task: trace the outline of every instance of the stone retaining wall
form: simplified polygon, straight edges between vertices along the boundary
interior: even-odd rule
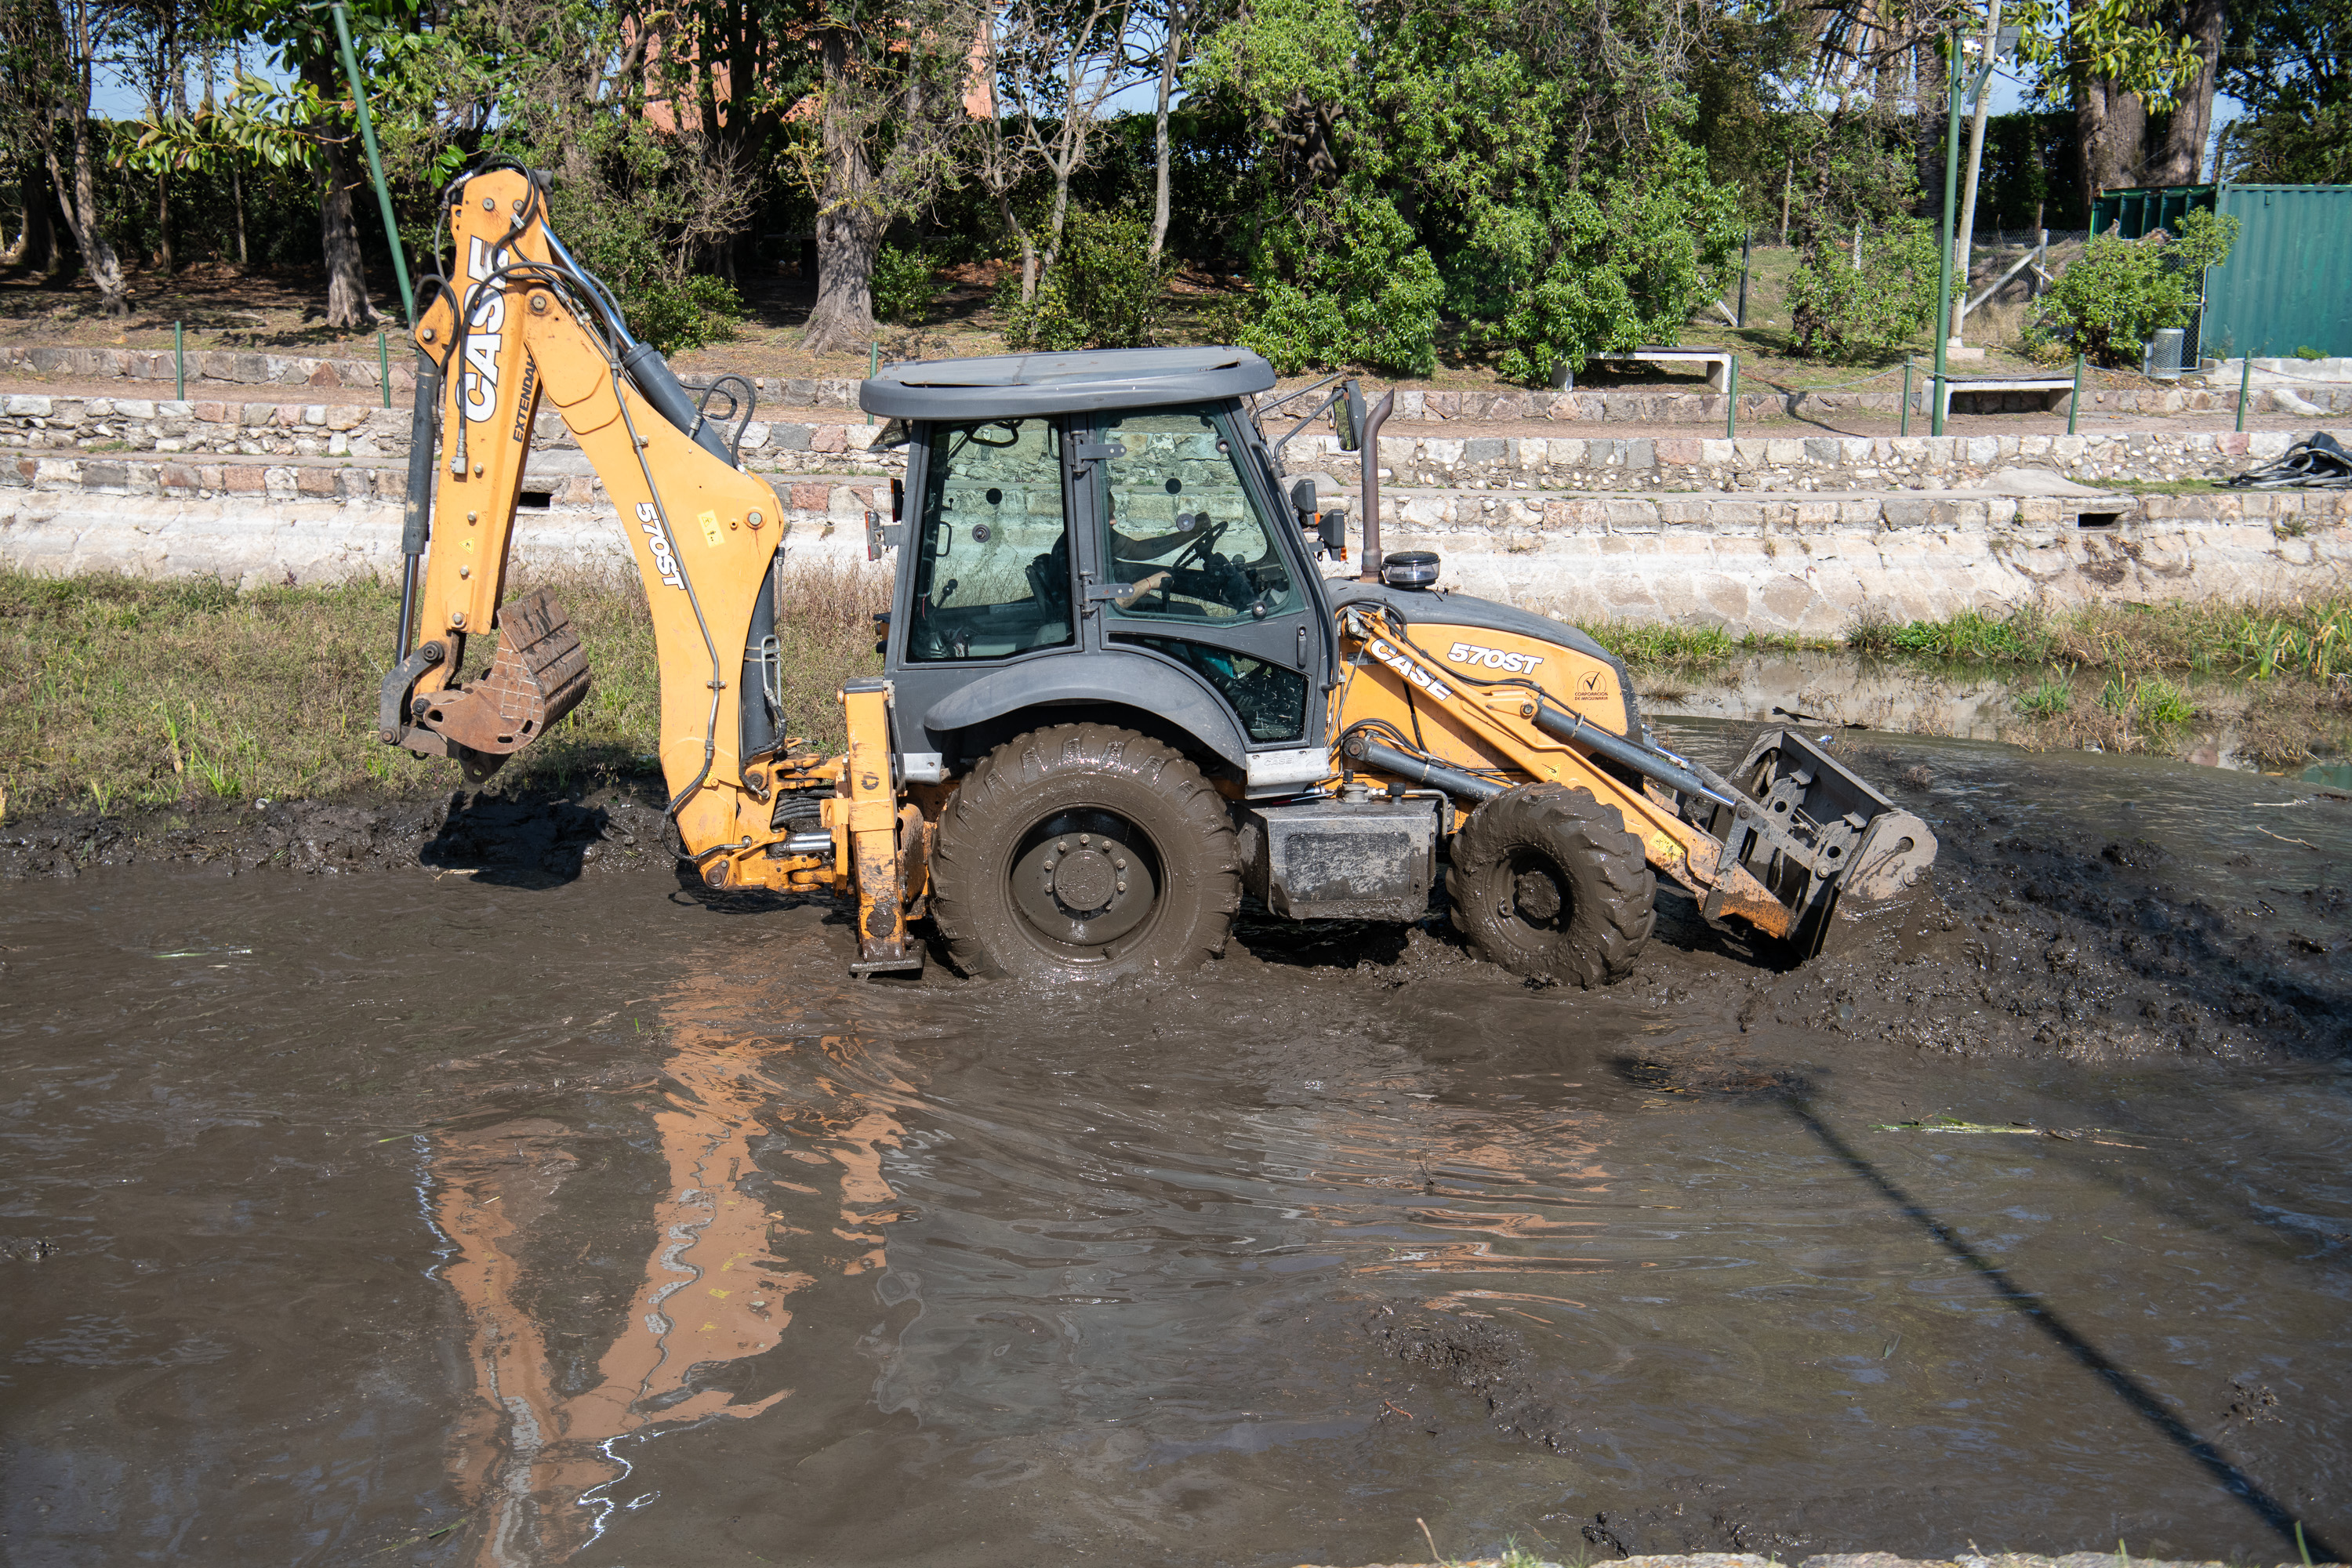
[[[1941,489],[1963,488],[2007,467],[2035,467],[2080,481],[2224,478],[2282,454],[2295,437],[2287,432],[2231,433],[2154,431],[2065,436],[1701,438],[1456,437],[1412,434],[1381,437],[1379,448],[1384,483],[1393,486],[1550,490]],[[0,450],[15,447],[29,458],[73,453],[96,461],[116,453],[248,459],[317,458],[404,461],[411,426],[407,412],[326,404],[59,397],[18,394],[0,400]],[[743,426],[741,447],[748,467],[771,473],[904,473],[898,426],[753,421]],[[536,424],[531,472],[562,478],[588,472],[576,444],[557,414],[542,412]],[[1286,449],[1292,472],[1319,471],[1353,491],[1360,461],[1326,436],[1299,437]]]
[[[2127,510],[2085,515],[2079,499],[1965,492],[1528,495],[1405,490],[1383,530],[1386,549],[1434,548],[1443,557],[1442,584],[1579,619],[1638,619],[1836,635],[1860,618],[1937,619],[1969,607],[2310,596],[2352,590],[2352,492],[2302,491],[2145,496]],[[328,581],[397,571],[403,471],[305,460],[274,464],[63,458],[35,461],[0,493],[0,561],[28,571],[209,576],[243,584]],[[520,521],[516,549],[525,562],[626,567],[625,542],[593,479],[577,476]],[[834,474],[780,483],[784,547],[796,555],[862,560],[865,512],[887,492],[872,479]]]
[[[1501,489],[1702,490],[1893,489],[1934,490],[1961,489],[2011,468],[2040,468],[2075,481],[2122,480],[2154,482],[2231,477],[2281,455],[2298,437],[2285,432],[2180,432],[2160,430],[2093,435],[1852,437],[1831,436],[1752,439],[1383,437],[1378,446],[1384,485]],[[1339,451],[1335,437],[1310,444],[1304,436],[1286,450],[1292,471],[1321,471],[1352,492],[1360,483],[1360,458]]]
[[[14,394],[0,400],[0,451],[17,447],[29,456],[74,453],[95,458],[116,453],[187,456],[192,458],[406,459],[412,422],[409,411],[331,404],[58,397]],[[740,447],[748,468],[773,472],[819,472],[843,469],[904,472],[904,454],[882,448],[883,437],[895,427],[852,421],[836,424],[751,421],[743,427]],[[542,412],[535,421],[531,468],[562,475],[587,471],[575,441],[557,413]]]
[[[1405,421],[1550,421],[1721,424],[1727,412],[1722,395],[1683,391],[1671,386],[1622,389],[1454,391],[1399,390],[1394,418]],[[381,388],[375,359],[336,359],[238,350],[204,350],[185,355],[187,381],[236,385]],[[11,372],[91,379],[124,379],[173,385],[175,360],[171,350],[0,345],[0,376]],[[2084,395],[2085,411],[2162,416],[2189,412],[2231,412],[2237,405],[2234,375],[2206,384],[2099,388]],[[2317,373],[2299,362],[2258,361],[2250,413],[2352,412],[2352,385],[2313,384]],[[1741,393],[1741,419],[1858,410],[1895,415],[1903,403],[1898,376],[1834,392]],[[751,377],[761,399],[793,407],[856,409],[858,378]],[[2037,394],[1971,394],[1955,387],[1956,412],[2025,411],[2043,406]],[[389,361],[395,399],[414,389],[413,356],[395,334]],[[1928,377],[1916,375],[1911,398],[1915,414],[1929,409]],[[2264,387],[2264,369],[2284,366]],[[1374,402],[1385,390],[1376,385],[1365,389]]]

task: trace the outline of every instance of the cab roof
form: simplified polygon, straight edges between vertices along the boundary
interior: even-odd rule
[[[887,367],[860,385],[859,406],[868,413],[892,418],[918,420],[969,420],[1213,401],[1266,391],[1276,384],[1275,370],[1261,355],[1239,347],[1105,350],[910,362]]]

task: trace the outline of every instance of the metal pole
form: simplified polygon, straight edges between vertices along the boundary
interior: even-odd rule
[[[2070,396],[2067,433],[2071,436],[2076,433],[2081,390],[2084,355],[2078,353],[2074,359],[2073,393]]]
[[[1915,362],[1913,357],[1907,355],[1904,370],[1904,380],[1900,418],[1899,434],[1907,437],[1909,417],[1912,399]]]
[[[1736,438],[1736,423],[1738,408],[1738,354],[1734,353],[1729,357],[1727,377],[1727,391],[1726,432],[1727,440]]]
[[[1748,296],[1753,238],[1752,229],[1744,236],[1742,267],[1735,325],[1744,330]]]
[[[869,368],[868,380],[878,374],[878,343],[869,343]],[[869,426],[875,423],[873,416],[869,410],[866,422]]]
[[[379,200],[381,212],[406,320],[414,326],[415,319],[414,296],[398,232],[393,202],[383,172],[368,100],[362,87],[344,4],[337,0],[330,6],[338,37],[341,59],[352,91],[365,153]]]
[[[2236,406],[2236,431],[2242,434],[2245,429],[2245,422],[2249,395],[2252,353],[2250,348],[2242,352],[2241,385]]]
[[[387,333],[379,331],[379,363],[383,406],[388,409],[392,406],[391,390],[389,377]]]
[[[185,391],[184,335],[184,322],[174,321],[175,398],[184,402]]]
[[[1958,177],[1960,86],[1958,35],[1948,37],[1948,130],[1941,230],[1940,283],[1936,321],[1935,377],[1931,435],[1942,437],[1946,424],[1948,351],[1950,325],[1953,238]]]

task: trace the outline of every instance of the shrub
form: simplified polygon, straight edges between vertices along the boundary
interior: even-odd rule
[[[920,250],[883,244],[877,252],[870,284],[874,310],[878,321],[901,324],[919,324],[937,290],[932,268]]]
[[[2053,357],[2078,352],[2102,365],[2136,368],[2147,342],[2158,330],[2188,324],[2200,300],[2204,269],[2225,259],[2241,226],[2238,219],[2198,211],[2182,218],[2177,236],[2156,230],[2137,241],[2109,235],[2095,237],[2036,306],[2024,334],[2029,347]]]
[[[1821,237],[1806,249],[1788,290],[1795,352],[1807,357],[1837,360],[1874,359],[1901,348],[1934,320],[1941,264],[1934,227],[1921,219],[1897,219],[1864,237],[1861,266],[1856,268],[1849,245],[1831,237]]]
[[[1677,342],[1690,316],[1716,296],[1738,232],[1735,193],[1707,177],[1705,154],[1670,136],[1660,136],[1635,168],[1607,183],[1596,196],[1580,191],[1567,195],[1542,226],[1548,260],[1527,286],[1508,289],[1510,301],[1490,340],[1506,345],[1496,365],[1501,376],[1528,384],[1549,384],[1560,365],[1580,372],[1591,356],[1648,342]],[[1498,246],[1495,276],[1507,285],[1519,271],[1508,264],[1507,243]]]
[[[732,339],[746,308],[737,289],[726,280],[710,275],[692,274],[675,279],[654,279],[621,299],[632,331],[667,354]]]
[[[1268,239],[1255,265],[1261,297],[1255,318],[1241,333],[1242,342],[1264,354],[1282,374],[1311,367],[1360,366],[1408,376],[1429,376],[1436,367],[1435,335],[1444,285],[1430,254],[1417,244],[1412,228],[1385,196],[1351,189],[1320,200],[1299,224],[1268,222]]]
[[[1150,346],[1158,336],[1161,296],[1173,261],[1165,256],[1156,261],[1148,255],[1148,233],[1141,221],[1080,209],[1069,212],[1053,263],[1031,300],[1019,301],[1017,276],[1008,278],[1000,296],[1007,346],[1019,350],[1061,350]]]

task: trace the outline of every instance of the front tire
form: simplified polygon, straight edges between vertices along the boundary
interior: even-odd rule
[[[966,973],[1028,978],[1184,973],[1222,953],[1240,892],[1235,836],[1223,802],[1192,763],[1167,746],[1125,729],[1092,723],[1045,728],[1002,744],[977,764],[950,798],[941,818],[932,862],[932,915],[955,964]]]
[[[1655,879],[1645,862],[1640,837],[1625,830],[1622,816],[1586,790],[1557,784],[1517,786],[1476,807],[1453,841],[1447,885],[1454,924],[1482,957],[1515,973],[1592,987],[1612,983],[1628,973],[1654,930]]]

